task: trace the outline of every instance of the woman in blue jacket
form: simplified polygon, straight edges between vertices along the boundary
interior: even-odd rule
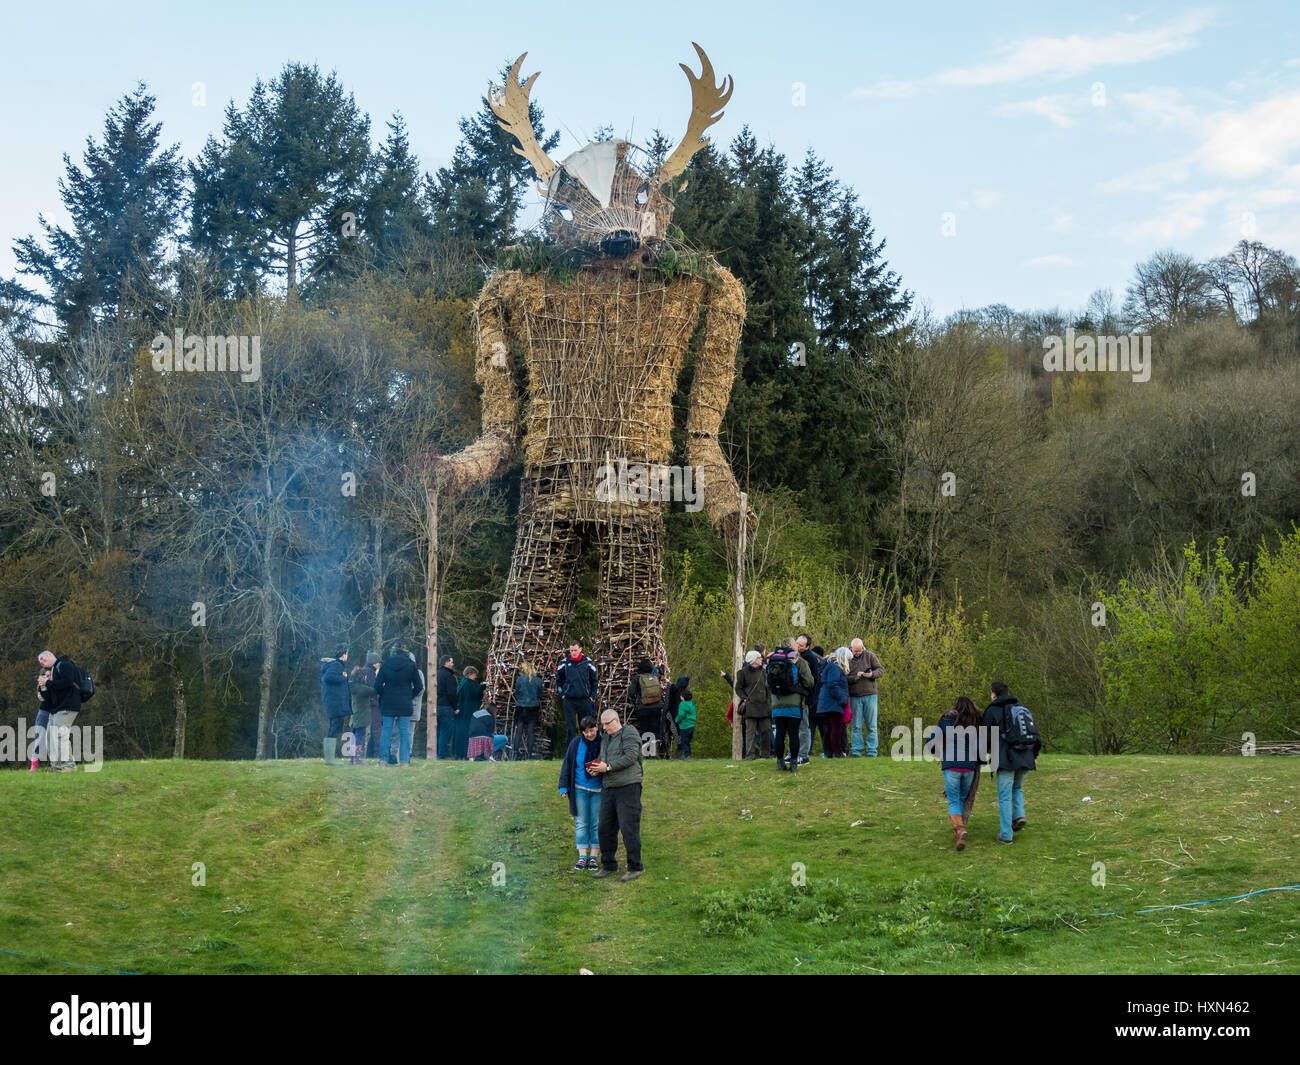
[[[578,855],[574,870],[596,869],[600,868],[600,850],[597,832],[601,799],[601,777],[587,773],[587,765],[599,760],[600,746],[599,727],[596,719],[589,715],[580,720],[579,735],[571,741],[562,762],[559,780],[559,794],[568,797],[571,815],[575,818],[575,836]]]
[[[847,675],[852,656],[848,647],[840,647],[823,660],[816,710],[816,723],[822,739],[823,757],[842,757],[843,713],[849,701]]]
[[[352,701],[345,667],[347,656],[346,649],[340,649],[331,657],[321,658],[320,679],[323,706],[329,725],[323,744],[323,756],[325,765],[340,765],[336,757],[339,740],[352,713]]]

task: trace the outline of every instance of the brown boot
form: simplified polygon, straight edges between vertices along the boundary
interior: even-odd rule
[[[966,845],[967,832],[962,815],[950,815],[950,821],[952,825],[955,843],[957,851],[963,851]]]

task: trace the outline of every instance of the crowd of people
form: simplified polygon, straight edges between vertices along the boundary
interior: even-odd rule
[[[743,720],[743,756],[747,759],[776,757],[778,770],[795,771],[812,756],[814,729],[821,739],[822,757],[878,757],[878,681],[885,669],[879,658],[858,638],[828,654],[806,633],[786,640],[771,652],[761,643],[748,652],[737,676],[721,672],[735,696],[729,716],[739,711]],[[849,726],[849,744],[845,744],[845,726]]]
[[[642,658],[630,679],[622,712],[608,707],[597,713],[600,672],[576,640],[555,670],[553,693],[561,704],[566,736],[558,786],[575,821],[576,870],[591,870],[598,878],[617,872],[616,845],[621,833],[627,857],[626,881],[640,875],[641,758],[676,749],[689,760],[698,713],[687,676],[668,683],[648,658]],[[822,758],[878,758],[879,680],[885,670],[880,658],[858,638],[827,653],[804,632],[770,651],[760,643],[747,653],[738,674],[720,673],[735,696],[726,716],[741,715],[744,760],[775,759],[777,770],[793,773],[810,762],[814,736],[820,737]],[[944,788],[956,849],[965,849],[981,763],[989,762],[998,782],[999,843],[1010,844],[1027,823],[1022,784],[1042,746],[1031,714],[1000,681],[992,683],[989,706],[983,711],[962,695],[930,731],[941,757]],[[352,744],[347,754],[353,763],[364,762],[368,752],[383,764],[409,765],[411,719],[418,720],[426,682],[409,648],[398,643],[384,662],[375,651],[348,675],[345,649],[321,661],[322,698],[329,721],[324,753],[326,764],[337,764],[337,744],[350,719]],[[522,661],[513,680],[514,728],[511,738],[499,733],[476,669],[469,665],[458,680],[453,655],[439,661],[434,688],[438,759],[494,761],[508,745],[515,759],[534,759],[546,682],[532,661]]]

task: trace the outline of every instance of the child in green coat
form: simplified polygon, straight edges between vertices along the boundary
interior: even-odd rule
[[[689,760],[691,756],[691,746],[697,715],[696,708],[693,702],[693,693],[687,689],[683,694],[676,713],[675,722],[678,727],[680,748],[684,760]]]

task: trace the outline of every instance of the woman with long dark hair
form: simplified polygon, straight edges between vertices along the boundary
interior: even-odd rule
[[[956,699],[952,708],[941,716],[932,735],[938,746],[950,821],[957,851],[964,850],[967,840],[967,823],[978,782],[978,769],[984,752],[981,737],[982,714],[972,700],[962,695]]]

